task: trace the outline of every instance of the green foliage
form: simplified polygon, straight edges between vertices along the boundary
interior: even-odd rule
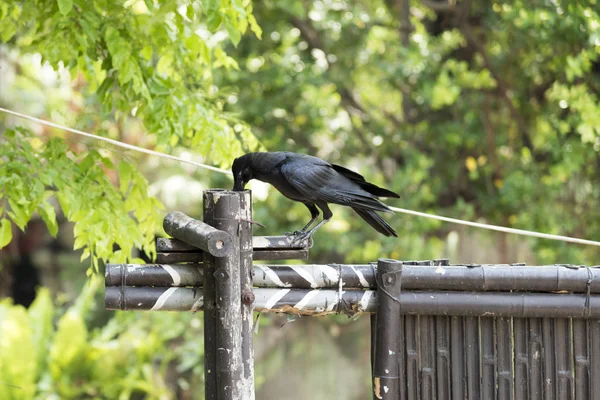
[[[261,30],[252,14],[251,2],[237,0],[217,1],[197,1],[175,0],[157,2],[153,0],[124,2],[112,0],[93,2],[79,0],[42,0],[25,2],[9,0],[0,5],[0,22],[3,26],[2,40],[24,52],[37,52],[56,69],[63,64],[74,77],[80,74],[85,78],[87,88],[99,98],[106,113],[120,112],[114,116],[119,119],[131,113],[143,121],[148,131],[154,134],[159,145],[166,148],[180,142],[209,156],[212,161],[221,164],[229,162],[232,154],[242,153],[242,144],[252,147],[258,145],[248,127],[222,112],[223,100],[212,84],[213,69],[223,68],[238,68],[237,63],[221,49],[222,35],[212,35],[221,31],[226,32],[232,43],[237,44],[249,27],[260,38]]]
[[[143,145],[165,151],[188,150],[224,167],[240,152],[260,148],[259,141],[268,149],[308,152],[359,171],[372,181],[402,194],[388,203],[406,208],[527,229],[589,238],[600,237],[600,223],[594,218],[600,195],[597,179],[600,162],[600,20],[598,1],[536,2],[439,2],[435,10],[418,1],[307,1],[183,0],[154,1],[10,0],[0,3],[0,37],[7,49],[24,54],[39,53],[54,69],[69,72],[74,94],[58,106],[49,104],[45,113],[70,125],[118,139],[131,139],[139,121],[150,134]],[[25,395],[122,398],[164,395],[164,365],[174,363],[182,386],[200,387],[202,350],[199,323],[191,315],[119,313],[101,330],[89,329],[84,311],[89,298],[61,316],[56,329],[47,315],[56,315],[48,303],[30,321],[44,320],[43,326],[27,326],[28,314],[18,307],[0,306],[0,330],[8,316],[15,331],[0,338],[0,380],[20,385],[20,391],[0,383],[0,399]],[[22,227],[37,212],[54,234],[58,207],[75,224],[76,246],[87,257],[126,261],[133,246],[153,252],[151,237],[158,229],[158,203],[148,197],[147,184],[137,170],[137,160],[116,162],[103,151],[73,152],[60,138],[43,143],[21,130],[9,130],[0,146],[0,247],[12,240],[12,224]],[[447,255],[452,225],[403,215],[384,216],[399,233],[400,238],[382,238],[350,210],[333,206],[334,219],[316,235],[310,262],[368,262],[380,257],[429,258]],[[309,217],[306,208],[256,184],[253,218],[269,227],[255,230],[255,234],[273,234],[302,227]],[[598,249],[542,240],[531,241],[539,263],[597,263]],[[225,177],[185,170],[204,187],[231,187]],[[14,347],[34,342],[18,366],[5,362],[16,358]],[[313,347],[320,357],[328,358],[324,348]],[[197,204],[187,206],[199,215]],[[177,338],[181,345],[166,347]]]
[[[364,1],[298,2],[265,1],[253,8],[265,35],[262,41],[242,40],[238,47],[227,50],[248,71],[220,70],[215,74],[217,86],[226,86],[238,99],[227,106],[251,124],[266,148],[308,152],[355,168],[374,181],[403,194],[401,199],[388,202],[402,207],[468,219],[482,218],[495,224],[589,238],[600,236],[600,225],[590,217],[600,197],[596,168],[600,163],[600,100],[600,15],[597,1],[551,3],[514,1],[498,3],[460,2],[435,10],[420,2],[410,2],[410,19],[406,21],[399,2]],[[334,207],[335,221],[325,227],[340,240],[317,240],[310,259],[368,261],[378,256],[437,257],[443,251],[443,239],[454,226],[401,215],[390,218],[392,226],[399,229],[400,239],[383,239],[352,214]],[[598,249],[535,239],[532,243],[540,262],[596,262]],[[305,222],[307,215],[301,204],[289,207],[286,199],[270,195],[264,206],[272,210],[259,215],[269,222],[269,231],[290,230]],[[280,225],[273,228],[274,215]]]
[[[45,144],[22,129],[9,129],[4,132],[5,139],[0,146],[0,198],[10,206],[2,209],[2,233],[0,244],[7,244],[11,237],[9,219],[23,230],[34,212],[38,212],[54,236],[57,232],[55,205],[59,205],[68,220],[74,222],[75,250],[83,248],[82,261],[91,255],[93,268],[98,269],[98,258],[120,263],[132,261],[131,253],[133,248],[139,248],[152,257],[155,253],[154,237],[161,227],[159,211],[163,208],[159,201],[148,195],[146,179],[129,163],[123,161],[118,164],[119,186],[115,186],[106,175],[105,168],[113,169],[112,161],[95,150],[81,155],[74,154],[61,139],[53,139]],[[114,246],[118,246],[118,250],[114,252]]]
[[[253,16],[251,2],[236,0],[199,2],[179,0],[157,2],[153,0],[124,2],[111,0],[92,2],[77,0],[39,0],[26,2],[10,0],[0,4],[1,39],[10,48],[18,49],[21,54],[40,53],[43,61],[56,70],[66,69],[73,78],[81,79],[80,94],[86,97],[89,115],[96,111],[100,116],[92,117],[104,126],[107,118],[125,126],[131,115],[141,120],[160,150],[167,150],[177,145],[183,145],[204,155],[209,161],[224,165],[246,148],[257,148],[258,143],[247,125],[223,111],[223,98],[213,84],[213,72],[219,69],[239,69],[238,65],[221,47],[226,36],[236,45],[248,28],[260,38],[261,30]],[[75,249],[82,249],[82,260],[91,256],[92,265],[97,271],[98,259],[120,262],[131,261],[131,248],[140,248],[152,257],[154,253],[153,235],[160,230],[159,218],[160,204],[148,196],[148,183],[130,162],[118,162],[119,190],[115,189],[106,174],[115,169],[109,153],[92,150],[85,154],[76,154],[60,139],[54,139],[43,145],[37,140],[29,138],[23,129],[5,131],[0,147],[0,166],[3,202],[0,211],[0,248],[11,242],[12,234],[9,218],[22,230],[36,211],[45,222],[52,236],[57,234],[55,205],[57,201],[68,220],[75,223]],[[103,129],[95,130],[100,134],[110,134]]]
[[[5,300],[0,306],[0,369],[3,380],[0,386],[0,396],[4,399],[31,399],[36,391],[37,365],[37,354],[33,345],[33,337],[34,327],[31,326],[29,316],[24,308],[7,309]],[[14,349],[19,349],[19,354],[14,353]]]
[[[94,278],[76,304],[67,309],[62,315],[56,311],[48,289],[42,289],[28,311],[21,306],[13,306],[6,300],[0,303],[0,398],[8,400],[61,398],[66,399],[95,398],[114,399],[127,399],[142,395],[148,399],[170,399],[175,397],[164,380],[165,373],[171,362],[180,366],[182,373],[190,368],[185,365],[190,363],[183,354],[195,354],[195,350],[170,345],[172,340],[183,335],[185,329],[198,338],[198,331],[189,329],[190,321],[199,316],[170,314],[140,315],[120,313],[101,329],[89,329],[85,321],[92,311],[90,299],[100,286],[98,279]],[[193,357],[194,368],[202,368],[201,357]],[[168,345],[172,355],[165,358]],[[200,342],[196,342],[195,347],[201,347]]]
[[[594,144],[600,137],[600,103],[598,98],[595,94],[591,92],[588,86],[584,84],[568,85],[555,82],[552,88],[548,91],[547,95],[548,99],[555,102],[561,109],[565,109],[569,108],[570,114],[568,119],[570,124],[574,126],[582,141]]]

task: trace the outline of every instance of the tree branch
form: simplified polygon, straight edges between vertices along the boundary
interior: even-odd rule
[[[300,30],[301,35],[303,39],[308,43],[309,49],[319,49],[327,53],[324,48],[323,44],[317,31],[308,20],[303,20],[297,17],[293,16],[290,19],[290,23],[295,27]]]

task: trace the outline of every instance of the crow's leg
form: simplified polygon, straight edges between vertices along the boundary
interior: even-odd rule
[[[313,224],[318,218],[320,213],[319,212],[318,208],[316,207],[314,203],[303,203],[309,210],[311,214],[311,219],[306,226],[301,229],[301,230],[293,232],[285,232],[284,234],[287,236],[296,236],[305,233]]]
[[[294,237],[291,243],[299,242],[305,239],[311,238],[314,233],[320,228],[324,225],[329,222],[333,215],[326,202],[318,202],[317,205],[323,212],[323,219],[315,226],[307,232],[301,232],[297,234],[294,234]]]
[[[306,232],[313,224],[318,218],[320,214],[318,209],[315,205],[314,203],[304,203],[309,210],[311,214],[311,219],[307,224],[306,226],[301,229],[301,231]]]

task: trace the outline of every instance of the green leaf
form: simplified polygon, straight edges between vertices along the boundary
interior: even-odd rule
[[[152,46],[148,45],[147,45],[141,50],[140,54],[144,57],[144,59],[148,61],[152,59],[153,51],[153,50]]]
[[[90,254],[90,252],[89,248],[85,248],[82,253],[82,254],[80,258],[80,262],[82,262],[88,258],[89,258]]]
[[[119,83],[124,84],[130,81],[133,77],[136,72],[137,66],[132,60],[128,60],[124,62],[123,62],[119,72]]]
[[[60,13],[64,16],[68,15],[69,13],[72,9],[73,5],[73,1],[71,0],[57,0],[58,5]]]
[[[2,248],[6,246],[12,239],[12,226],[9,220],[5,218],[3,218],[0,222],[0,248]]]
[[[17,29],[16,25],[12,20],[8,19],[2,22],[2,31],[0,35],[0,39],[4,42],[8,42],[15,34]]]
[[[133,173],[133,166],[127,162],[122,161],[118,164],[117,168],[119,177],[119,186],[121,193],[125,194],[129,189]]]
[[[211,32],[215,32],[218,28],[221,23],[222,19],[221,13],[219,11],[219,6],[220,0],[209,0],[203,2],[206,11],[207,19],[206,21],[207,27]]]
[[[70,219],[71,217],[71,207],[72,203],[71,201],[71,197],[69,193],[65,191],[59,191],[56,195],[57,198],[62,209],[64,214]]]
[[[256,36],[259,40],[262,39],[262,34],[263,32],[261,28],[258,24],[256,19],[253,14],[248,13],[248,21],[250,25],[251,30]]]
[[[58,230],[58,225],[54,208],[51,204],[47,202],[43,202],[38,209],[38,210],[50,233],[54,237],[56,237]]]
[[[239,30],[234,27],[232,23],[228,20],[226,20],[225,23],[226,29],[229,35],[231,42],[237,47],[241,39],[241,34]]]
[[[26,225],[29,220],[29,216],[26,210],[21,206],[20,202],[24,201],[25,199],[21,197],[18,201],[14,201],[11,197],[8,200],[11,209],[8,213],[12,218],[14,223],[23,231]]]
[[[87,234],[84,238],[84,236],[79,236],[76,238],[75,239],[73,249],[76,250],[80,249],[81,248],[87,244],[87,239],[88,241]]]

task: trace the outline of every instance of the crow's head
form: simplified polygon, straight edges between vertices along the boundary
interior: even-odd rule
[[[232,166],[232,171],[234,178],[234,184],[233,191],[243,191],[245,187],[249,180],[253,179],[253,172],[251,154],[247,154],[235,159]]]

